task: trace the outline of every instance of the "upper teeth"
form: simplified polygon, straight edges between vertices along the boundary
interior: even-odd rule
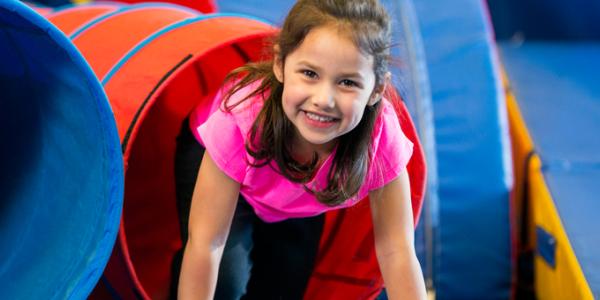
[[[308,118],[318,121],[323,122],[330,122],[334,120],[334,118],[321,116],[310,112],[307,112],[306,114]]]

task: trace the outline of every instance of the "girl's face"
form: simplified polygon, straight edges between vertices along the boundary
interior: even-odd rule
[[[300,46],[286,57],[284,63],[278,62],[274,63],[274,71],[277,78],[283,85],[282,106],[286,115],[296,128],[296,135],[294,141],[295,145],[305,150],[315,151],[321,155],[329,154],[334,148],[337,138],[353,129],[359,124],[366,106],[375,104],[380,98],[379,92],[384,88],[379,86],[375,92],[375,75],[373,69],[373,58],[369,55],[365,56],[348,37],[340,34],[338,27],[324,26],[313,29],[309,32]]]

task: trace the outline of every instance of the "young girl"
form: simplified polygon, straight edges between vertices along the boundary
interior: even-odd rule
[[[200,107],[184,123],[178,142],[176,164],[178,199],[182,223],[182,238],[187,239],[178,287],[179,299],[229,299],[250,298],[265,299],[252,282],[276,282],[274,272],[262,272],[265,258],[259,254],[273,247],[272,238],[286,238],[300,245],[305,241],[317,246],[319,232],[303,232],[297,228],[311,227],[325,211],[351,206],[369,195],[373,218],[376,253],[390,299],[425,299],[425,288],[413,245],[413,228],[408,176],[405,168],[412,152],[412,145],[402,133],[392,104],[381,97],[390,76],[387,70],[390,42],[389,19],[383,7],[375,0],[300,0],[292,8],[274,45],[272,61],[247,65],[230,74],[228,83],[215,97],[224,99],[224,105],[203,124],[199,124]],[[276,296],[283,299],[300,298],[314,255],[309,253],[307,258],[292,249],[280,250],[269,252],[280,257],[292,254],[293,268],[285,262],[278,267],[286,269],[287,281],[301,283],[291,287],[297,294]],[[273,236],[283,228],[292,228],[288,233]],[[277,230],[264,229],[260,226],[276,226]]]

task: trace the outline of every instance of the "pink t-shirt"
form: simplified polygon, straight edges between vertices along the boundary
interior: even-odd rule
[[[241,184],[240,193],[254,209],[255,213],[266,222],[277,222],[285,219],[314,216],[329,210],[352,206],[367,196],[370,191],[380,188],[397,177],[406,166],[412,154],[412,144],[405,136],[401,130],[397,116],[391,103],[385,99],[380,103],[383,107],[378,117],[371,137],[372,141],[373,156],[365,180],[357,195],[349,199],[339,206],[331,207],[318,202],[315,196],[306,191],[303,184],[292,182],[275,171],[272,167],[264,166],[259,168],[253,167],[246,162],[255,160],[246,152],[245,144],[253,123],[264,103],[261,95],[246,100],[229,112],[214,107],[198,106],[190,117],[190,127],[197,140],[203,145],[217,165],[224,173]],[[334,151],[321,166],[311,182],[307,183],[308,187],[325,187],[327,182],[326,178],[336,151]],[[251,85],[242,89],[231,97],[230,103],[236,103],[257,86]],[[215,95],[215,103],[222,103],[222,90]]]

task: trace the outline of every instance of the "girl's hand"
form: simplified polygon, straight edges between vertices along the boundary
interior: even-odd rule
[[[410,194],[410,187],[408,173],[404,169],[400,176],[383,187],[370,193],[370,201],[374,230],[376,253],[385,284],[389,299],[426,299],[426,291],[421,269],[414,250],[414,228]]]
[[[213,299],[219,265],[239,195],[240,184],[229,177],[219,169],[207,152],[205,152],[198,175],[193,195],[189,223],[189,235],[184,254],[178,291],[178,299]]]

